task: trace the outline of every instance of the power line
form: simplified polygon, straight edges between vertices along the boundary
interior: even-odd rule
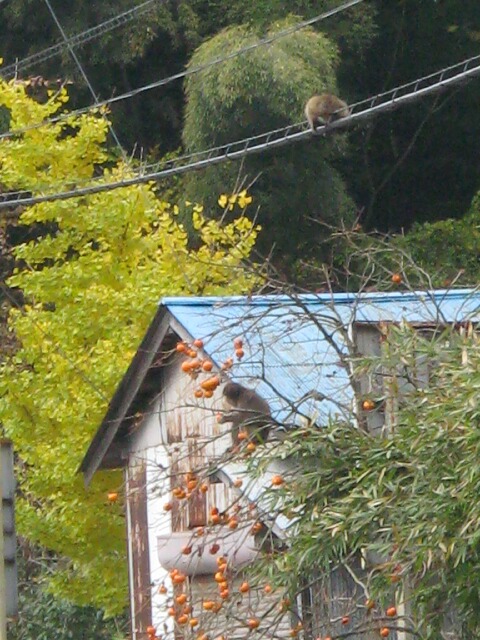
[[[65,44],[68,49],[88,88],[93,98],[97,103],[98,97],[81,63],[72,46],[69,42],[65,32],[49,0],[45,0],[45,3],[56,25],[60,32]],[[109,130],[122,155],[125,157],[125,153],[115,132],[113,127],[106,117],[105,115],[104,118],[108,125]]]
[[[146,0],[146,1],[97,25],[75,35],[67,39],[67,41],[60,42],[45,49],[29,56],[17,62],[4,66],[1,70],[1,75],[5,78],[9,78],[14,77],[19,70],[25,69],[52,58],[59,54],[69,45],[73,47],[79,46],[100,36],[120,26],[149,11],[153,10],[158,0]],[[0,5],[4,0],[0,0]]]
[[[154,175],[162,167],[170,169],[183,163],[186,165],[198,158],[202,158],[206,156],[213,156],[217,153],[222,151],[229,146],[241,146],[246,142],[252,143],[258,140],[264,139],[266,135],[273,136],[283,134],[287,128],[279,128],[267,133],[269,134],[264,133],[225,145],[216,146],[209,149],[182,155],[174,159],[170,160],[147,164],[143,166],[138,170],[134,172],[137,176]],[[87,178],[80,180],[65,181],[57,184],[55,188],[58,188],[72,184],[77,185],[83,183],[98,183],[104,181],[104,176],[100,176],[96,178]],[[14,195],[18,197],[29,196],[30,191],[24,189],[22,190],[6,192],[4,197],[10,197]],[[289,126],[292,130],[297,129],[300,131],[304,129],[304,122]],[[53,185],[47,184],[37,184],[36,187],[39,191],[43,186],[50,187]],[[153,172],[149,174],[144,173],[149,170]],[[125,181],[119,181],[120,185]]]
[[[256,153],[296,143],[306,139],[312,135],[311,130],[302,130],[304,123],[299,123],[217,147],[185,156],[174,161],[163,163],[164,169],[119,181],[49,194],[0,201],[0,210],[15,205],[28,205],[69,199],[136,185],[201,169],[230,160],[237,160]],[[316,135],[326,134],[335,129],[345,128],[351,124],[367,120],[378,114],[396,109],[400,106],[413,102],[425,96],[435,94],[457,84],[464,83],[480,74],[480,55],[429,75],[351,105],[352,115],[319,128]],[[190,160],[195,157],[200,159],[181,165],[182,161]],[[472,61],[477,61],[477,66],[470,67]]]
[[[261,46],[267,45],[285,36],[290,35],[315,23],[342,12],[364,1],[365,0],[349,0],[343,4],[333,9],[307,20],[295,24],[270,36],[262,38],[253,43],[224,56],[217,57],[207,62],[165,78],[102,101],[97,101],[95,104],[50,118],[44,121],[0,134],[0,140],[6,138],[48,125],[63,121],[75,116],[131,98],[158,87],[164,86],[172,82],[195,74],[251,51]]]
[[[224,145],[199,152],[159,165],[166,167],[162,170],[140,175],[120,181],[44,195],[5,200],[0,203],[0,210],[15,205],[29,205],[53,201],[64,200],[113,190],[119,188],[132,186],[197,170],[229,160],[236,160],[268,150],[296,143],[306,139],[312,135],[311,130],[303,130],[303,122]],[[452,66],[351,105],[352,115],[335,122],[318,128],[316,135],[325,135],[336,129],[345,128],[353,123],[361,122],[381,113],[391,111],[401,106],[415,101],[425,96],[438,93],[452,86],[467,82],[480,74],[480,55]],[[181,165],[182,161],[190,160],[195,157],[200,159]],[[476,66],[470,67],[473,61],[479,62]]]
[[[362,121],[366,112],[360,108],[365,105],[373,107],[377,104],[383,104],[391,100],[395,102],[400,95],[411,94],[417,94],[420,89],[427,88],[432,92],[432,87],[454,84],[461,84],[462,80],[460,76],[475,69],[469,67],[475,63],[480,64],[480,54],[422,77],[416,80],[405,83],[397,87],[349,105],[351,112],[355,112],[355,121],[358,121],[361,109]],[[157,170],[162,166],[168,168],[173,162],[178,163],[193,160],[198,157],[214,153],[220,150],[225,149],[233,145],[240,146],[247,142],[255,143],[266,137],[270,138],[287,133],[291,130],[303,130],[306,121],[247,138],[227,145],[219,146],[210,149],[181,156],[172,161],[157,162],[142,167],[142,172],[149,169]],[[342,120],[341,124],[329,126],[329,131],[333,128],[344,127],[352,118]],[[387,110],[394,110],[394,106]],[[316,131],[323,132],[323,128]],[[451,78],[456,81],[451,83]],[[475,73],[470,77],[474,77]]]

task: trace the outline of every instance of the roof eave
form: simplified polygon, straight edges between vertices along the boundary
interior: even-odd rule
[[[94,474],[99,468],[106,467],[110,468],[123,466],[124,461],[120,451],[116,451],[112,456],[114,439],[131,406],[160,347],[163,340],[169,329],[169,312],[164,305],[160,305],[127,371],[118,386],[109,404],[106,414],[91,443],[77,472],[83,472],[85,484],[89,484]],[[107,465],[103,462],[109,458]]]

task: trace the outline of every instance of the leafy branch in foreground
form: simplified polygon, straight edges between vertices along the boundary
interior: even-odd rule
[[[269,556],[261,571],[275,586],[297,595],[305,584],[323,580],[333,567],[345,567],[352,573],[362,566],[355,576],[361,586],[361,600],[354,604],[369,613],[369,601],[384,611],[395,601],[402,600],[404,611],[402,623],[417,637],[432,640],[439,637],[445,618],[454,614],[455,626],[453,638],[474,637],[480,632],[480,594],[478,583],[480,564],[479,500],[480,472],[478,461],[480,446],[478,391],[480,383],[480,341],[471,331],[467,336],[452,327],[427,337],[408,325],[390,328],[382,349],[381,366],[384,374],[401,386],[405,381],[394,423],[385,429],[384,437],[375,437],[351,424],[334,422],[320,429],[310,426],[298,430],[274,451],[288,459],[299,471],[292,473],[280,489],[272,489],[272,503],[291,519],[288,549]],[[428,385],[415,382],[415,373],[427,357],[430,364]],[[379,360],[358,359],[356,365],[360,373],[379,371]],[[375,612],[368,618],[375,627]],[[378,397],[377,404],[385,403],[385,397]]]

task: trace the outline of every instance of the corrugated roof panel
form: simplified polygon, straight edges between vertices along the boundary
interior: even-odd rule
[[[271,404],[273,415],[288,424],[290,411],[299,404],[307,416],[315,415],[318,423],[325,422],[332,413],[348,415],[352,399],[352,393],[347,372],[341,361],[341,354],[346,352],[346,332],[353,322],[406,321],[414,323],[437,323],[479,319],[480,292],[463,289],[459,290],[407,293],[329,294],[289,296],[267,296],[249,297],[163,298],[162,303],[185,329],[195,338],[203,338],[205,349],[218,364],[233,355],[233,340],[238,336],[243,338],[245,355],[241,362],[236,362],[232,372],[233,379],[256,388]],[[327,396],[330,400],[321,400],[322,396]]]

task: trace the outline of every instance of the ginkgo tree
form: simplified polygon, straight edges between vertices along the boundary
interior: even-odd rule
[[[21,290],[25,304],[12,307],[8,323],[18,345],[14,355],[5,355],[0,366],[0,418],[5,435],[13,439],[18,459],[17,471],[20,490],[17,512],[17,530],[31,541],[43,545],[65,560],[50,581],[52,590],[81,604],[93,604],[115,614],[126,605],[125,531],[121,505],[109,503],[106,494],[119,486],[122,477],[111,473],[99,474],[87,492],[77,468],[115,390],[162,295],[240,293],[252,290],[258,277],[242,268],[254,245],[259,229],[242,213],[250,198],[244,193],[228,200],[240,214],[226,226],[205,218],[201,206],[188,204],[200,242],[191,249],[187,235],[177,218],[178,208],[164,201],[157,185],[150,183],[62,201],[46,202],[26,208],[20,214],[19,225],[36,230],[32,239],[14,247],[16,267],[4,291]],[[51,93],[43,105],[28,97],[22,84],[0,81],[0,105],[13,135],[0,140],[2,187],[4,193],[25,190],[35,195],[98,182],[118,181],[133,174],[128,162],[114,162],[108,154],[106,114],[99,111],[71,116],[56,122],[44,122],[64,109],[69,99],[65,88]]]

